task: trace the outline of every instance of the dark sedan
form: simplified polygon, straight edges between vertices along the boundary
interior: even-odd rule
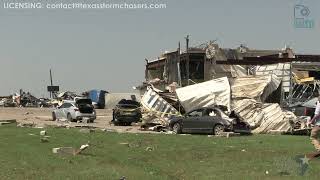
[[[122,99],[116,106],[113,110],[113,117],[112,121],[114,124],[115,125],[129,125],[133,122],[138,122],[142,116],[140,108],[140,103],[135,101],[131,100]]]
[[[249,127],[245,122],[240,122],[238,118],[233,114],[229,116],[224,113],[220,108],[200,108],[191,111],[187,113],[181,117],[175,117],[170,120],[169,126],[172,131],[177,134],[182,133],[202,133],[218,135],[225,131],[232,131],[237,132],[250,133]]]

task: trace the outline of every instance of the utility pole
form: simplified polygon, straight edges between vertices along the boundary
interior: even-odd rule
[[[185,37],[186,41],[186,67],[187,81],[187,85],[189,85],[189,60],[190,62],[189,57],[189,35],[188,35]]]
[[[181,76],[180,61],[180,47],[181,49],[180,45],[180,41],[179,40],[178,46],[178,50],[176,51],[178,51],[177,55],[178,53],[177,62],[177,68],[178,72],[177,70],[178,74],[178,83],[181,88],[182,86],[181,80]]]
[[[50,72],[49,70],[50,74],[50,80],[51,86],[53,86],[52,73],[50,68]],[[50,90],[50,98],[52,98],[52,92]]]

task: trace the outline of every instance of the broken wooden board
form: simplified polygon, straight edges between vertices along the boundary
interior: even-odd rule
[[[14,119],[10,119],[12,120],[0,120],[0,125],[4,125],[16,123],[16,120]]]
[[[228,132],[223,132],[219,135],[215,135],[218,137],[225,137],[230,138],[228,137],[240,136],[240,133]]]

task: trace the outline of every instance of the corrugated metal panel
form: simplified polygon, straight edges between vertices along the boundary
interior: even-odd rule
[[[270,94],[278,88],[280,84],[280,80],[277,76],[273,75],[264,75],[262,76],[251,76],[241,77],[237,78],[232,81],[231,86],[232,99],[236,99],[251,98],[261,101],[265,100]]]
[[[276,75],[281,78],[282,82],[282,85],[284,92],[289,92],[290,80],[290,63],[277,63],[279,64],[266,65],[258,66],[257,65],[255,74],[258,75],[263,75],[272,74]]]
[[[149,111],[154,115],[161,118],[167,119],[171,117],[176,115],[180,115],[180,113],[170,104],[161,97],[159,96],[157,92],[155,92],[152,88],[148,87],[148,89],[143,96],[141,100],[141,105],[142,103],[143,107]]]
[[[239,115],[241,119],[249,124],[253,130],[252,133],[268,133],[272,130],[283,131],[288,132],[291,128],[290,121],[295,121],[296,117],[292,112],[284,111],[280,108],[279,104],[275,104],[271,103],[266,104],[260,103],[252,99],[246,99],[233,102],[233,110]]]
[[[212,107],[216,105],[221,105],[226,106],[230,111],[230,87],[229,82],[227,77],[222,77],[224,78],[220,78],[212,80],[197,84],[191,85],[186,87],[180,88],[176,90],[177,96],[181,104],[187,112],[188,111],[189,111],[196,108],[205,107]]]

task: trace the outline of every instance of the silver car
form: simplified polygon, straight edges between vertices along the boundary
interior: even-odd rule
[[[58,119],[66,119],[71,122],[80,120],[81,121],[87,120],[87,122],[93,122],[96,118],[96,112],[92,104],[92,103],[91,99],[78,99],[78,100],[74,102],[74,101],[65,102],[60,106],[52,111],[52,118],[54,121]]]

